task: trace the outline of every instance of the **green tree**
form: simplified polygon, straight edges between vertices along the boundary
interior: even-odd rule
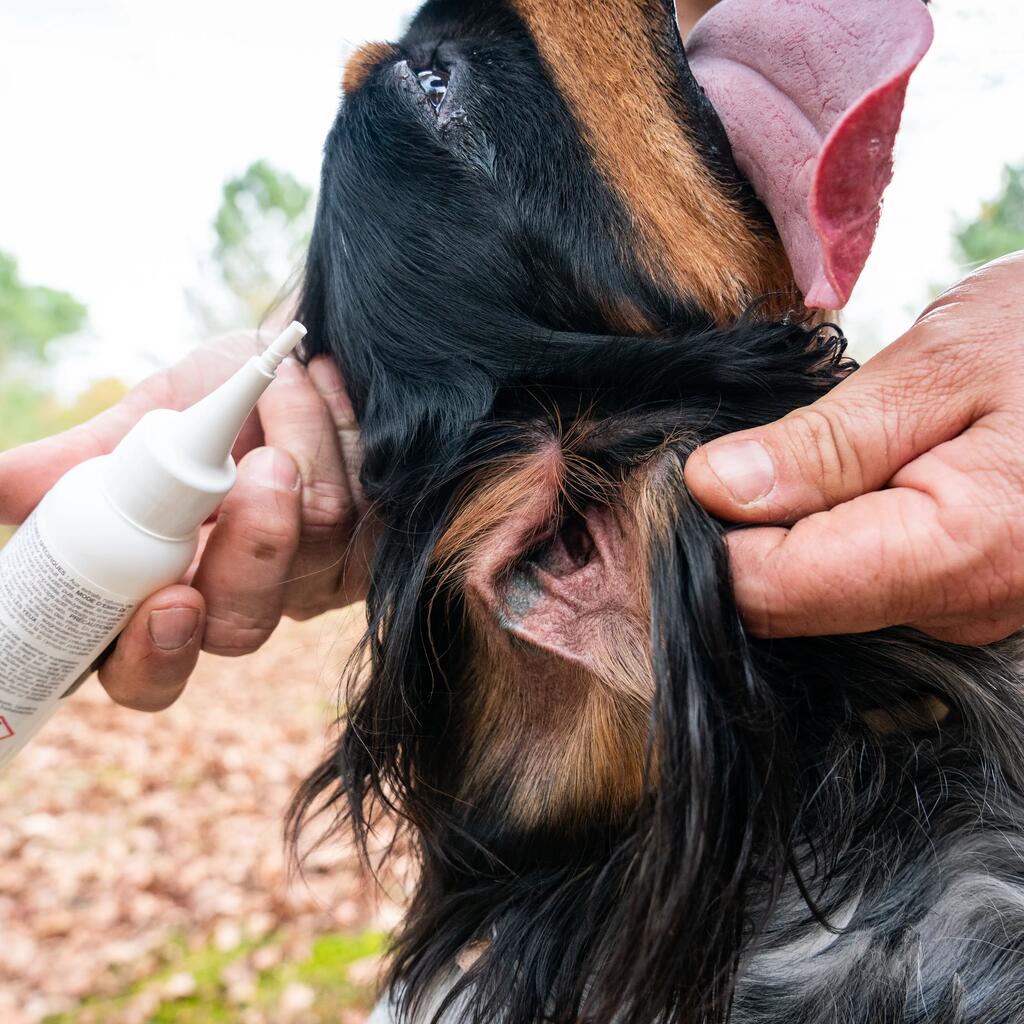
[[[979,265],[1013,252],[1024,249],[1024,164],[1016,167],[1010,166],[1005,167],[1003,187],[1000,195],[992,201],[983,204],[980,214],[974,222],[962,227],[955,233],[958,255],[969,265]]]
[[[70,402],[59,401],[50,394],[46,381],[46,364],[59,356],[59,342],[82,329],[86,320],[86,308],[68,293],[43,286],[26,284],[20,279],[16,259],[0,251],[0,450],[38,439],[81,422],[117,401],[126,391],[119,381],[105,380],[94,384]]]
[[[43,387],[24,377],[17,375],[0,383],[0,451],[55,434],[85,421],[113,405],[127,393],[127,387],[122,381],[106,377],[93,383],[84,391],[69,401],[58,400]]]
[[[11,361],[18,358],[37,363],[47,360],[50,355],[50,343],[81,330],[86,318],[86,309],[68,293],[37,285],[28,285],[20,279],[16,259],[0,251],[0,370],[5,370]]]
[[[213,223],[214,241],[211,253],[201,268],[202,281],[186,294],[204,332],[209,333],[258,323],[283,295],[308,245],[314,209],[313,190],[261,159],[224,185],[221,204]]]

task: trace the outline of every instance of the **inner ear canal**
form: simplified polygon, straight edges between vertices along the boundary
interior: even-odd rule
[[[526,559],[555,578],[563,579],[587,567],[597,555],[597,546],[588,526],[585,513],[573,510],[564,512],[555,528],[554,534],[528,554]]]
[[[495,584],[493,590],[498,600],[497,619],[504,630],[519,639],[590,671],[600,671],[602,665],[622,656],[623,630],[633,634],[642,602],[631,569],[631,535],[612,506],[594,503],[580,508],[562,508],[554,522]]]

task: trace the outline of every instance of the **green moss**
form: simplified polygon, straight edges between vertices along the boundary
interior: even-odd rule
[[[184,973],[195,978],[196,992],[182,999],[163,999],[146,1024],[232,1024],[245,1006],[261,1012],[267,1022],[275,1020],[275,1011],[287,986],[297,983],[310,987],[317,995],[313,1006],[303,1020],[336,1024],[342,1010],[371,1007],[375,994],[373,985],[349,980],[348,966],[384,951],[387,936],[373,931],[354,934],[331,934],[314,939],[309,957],[279,964],[256,975],[252,996],[243,1005],[227,1004],[226,968],[245,959],[259,947],[283,941],[282,935],[272,935],[258,943],[246,943],[226,953],[211,946],[189,951],[182,939],[172,943],[164,952],[162,967],[148,978],[129,986],[116,996],[86,1000],[73,1011],[48,1018],[46,1024],[110,1024],[145,992],[162,990],[172,976]]]
[[[314,987],[319,982],[328,983],[332,977],[336,977],[340,969],[369,956],[382,952],[385,938],[378,933],[366,932],[356,936],[336,935],[323,936],[314,941],[312,952],[309,958],[298,965],[300,979]]]

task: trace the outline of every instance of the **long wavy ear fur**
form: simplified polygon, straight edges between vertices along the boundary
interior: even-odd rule
[[[609,1020],[624,1004],[628,1009],[627,1024],[647,1024],[654,1020],[720,1020],[727,1013],[742,939],[761,926],[750,906],[750,887],[757,881],[762,915],[769,909],[764,880],[784,878],[794,811],[789,805],[793,779],[784,709],[757,669],[732,598],[727,557],[720,527],[684,491],[681,461],[676,465],[673,507],[664,511],[665,533],[653,541],[651,556],[651,646],[657,683],[650,757],[650,776],[658,797],[650,796],[628,863],[623,865],[622,896],[606,934],[615,938],[601,954],[605,961],[592,994],[589,1020]]]

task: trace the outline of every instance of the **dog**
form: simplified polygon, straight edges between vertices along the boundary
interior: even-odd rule
[[[342,367],[362,430],[362,482],[379,530],[363,646],[355,660],[338,745],[302,787],[288,822],[293,838],[317,814],[366,843],[388,819],[418,861],[417,885],[389,961],[390,1013],[405,1021],[631,1024],[1009,1024],[1024,1021],[1024,715],[1017,641],[978,649],[950,646],[909,629],[769,643],[747,635],[734,604],[723,537],[727,530],[688,495],[681,470],[696,445],[808,405],[855,370],[829,312],[844,305],[871,245],[908,77],[930,41],[930,15],[918,0],[722,0],[683,44],[668,0],[429,0],[399,43],[367,46],[346,67],[343,105],[326,144],[321,193],[299,313],[309,328],[309,355],[329,353]]]

